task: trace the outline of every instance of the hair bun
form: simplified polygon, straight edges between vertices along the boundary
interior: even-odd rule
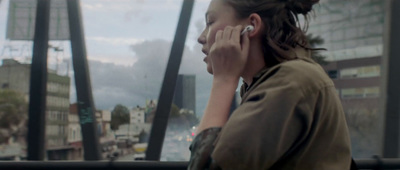
[[[318,0],[287,0],[286,5],[286,7],[290,9],[293,12],[297,14],[301,14],[305,15],[312,10],[312,6],[320,1]]]

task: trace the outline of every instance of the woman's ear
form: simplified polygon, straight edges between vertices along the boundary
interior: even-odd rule
[[[249,37],[255,37],[255,36],[263,34],[264,28],[262,20],[260,16],[256,13],[252,13],[249,17],[249,19],[248,17],[250,24],[248,25],[252,25],[254,27],[253,31],[249,32]]]

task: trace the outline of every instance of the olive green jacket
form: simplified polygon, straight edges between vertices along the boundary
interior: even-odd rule
[[[251,85],[244,84],[241,89],[242,103],[233,113],[223,128],[213,128],[207,129],[197,135],[190,148],[192,152],[190,163],[188,169],[212,169],[241,170],[245,169],[254,170],[263,169],[318,170],[341,170],[350,169],[351,157],[350,141],[344,113],[334,85],[323,69],[310,58],[304,58],[284,62],[271,68],[262,70],[255,78]]]

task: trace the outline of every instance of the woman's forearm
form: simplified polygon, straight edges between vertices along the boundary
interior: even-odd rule
[[[221,127],[225,124],[228,119],[230,111],[231,104],[237,87],[239,78],[229,79],[218,79],[214,78],[211,91],[210,97],[206,108],[198,128],[197,130],[197,134],[203,130],[212,127]]]

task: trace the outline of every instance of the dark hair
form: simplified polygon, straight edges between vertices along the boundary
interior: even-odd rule
[[[319,2],[319,0],[223,0],[235,9],[239,18],[245,18],[253,13],[257,13],[261,18],[265,26],[265,34],[263,40],[263,48],[265,61],[267,65],[271,66],[286,60],[291,60],[296,58],[293,52],[293,50],[297,45],[309,50],[316,50],[309,47],[309,45],[305,33],[308,27],[308,15],[311,10],[313,5]],[[302,29],[300,25],[298,16],[299,14],[304,15],[305,21]],[[267,54],[272,54],[272,56],[268,56]]]

